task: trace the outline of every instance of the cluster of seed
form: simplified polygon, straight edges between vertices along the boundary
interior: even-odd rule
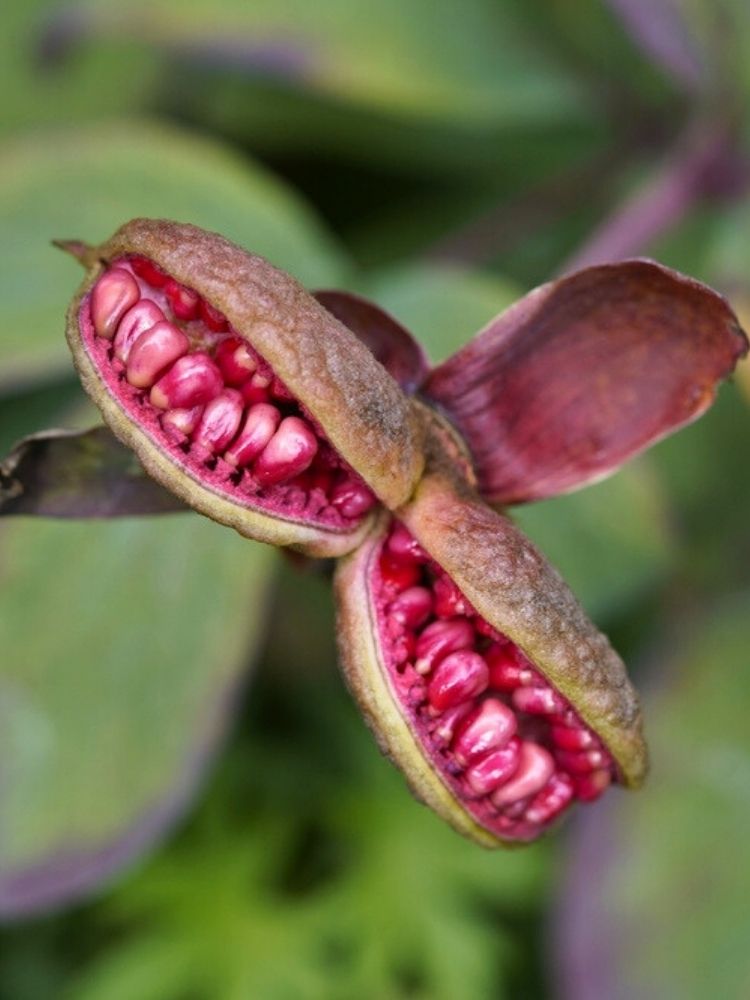
[[[99,278],[90,295],[90,317],[94,332],[93,345],[101,365],[114,377],[121,397],[151,411],[166,447],[180,449],[182,461],[193,463],[201,475],[222,481],[223,488],[276,507],[295,508],[327,524],[357,521],[373,507],[376,498],[354,472],[339,458],[305,412],[261,356],[231,326],[224,315],[193,290],[179,283],[146,258],[133,256],[117,261]]]
[[[394,686],[435,765],[478,821],[504,838],[531,840],[576,800],[596,799],[615,777],[613,759],[597,737],[516,646],[478,615],[451,579],[426,553],[401,522],[394,521],[380,552],[378,562],[378,611],[388,667]]]

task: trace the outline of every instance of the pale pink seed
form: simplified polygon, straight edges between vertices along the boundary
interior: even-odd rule
[[[376,500],[372,492],[364,484],[348,479],[334,487],[331,493],[330,502],[344,517],[353,518],[360,517],[369,511],[374,505]]]
[[[523,741],[520,750],[520,758],[517,772],[508,784],[494,792],[492,796],[492,803],[500,808],[535,794],[545,786],[555,770],[555,763],[549,752],[537,743],[530,741]]]
[[[607,788],[610,784],[612,779],[611,771],[602,769],[592,772],[589,774],[576,777],[575,781],[576,795],[581,801],[592,801],[599,797]]]
[[[220,342],[216,349],[214,358],[224,378],[225,383],[230,386],[240,386],[254,373],[257,367],[257,361],[246,342],[239,337],[228,337]]]
[[[224,456],[227,463],[233,466],[246,466],[258,455],[260,454],[273,437],[281,419],[279,411],[272,404],[260,402],[253,406],[248,412],[243,427],[232,445],[227,451]]]
[[[123,363],[127,362],[132,348],[135,342],[141,334],[158,323],[165,320],[165,315],[154,301],[147,299],[142,299],[127,311],[120,321],[113,343],[115,356]]]
[[[434,621],[424,629],[417,641],[415,670],[420,673],[428,673],[439,660],[451,653],[473,647],[475,635],[470,623],[464,618]]]
[[[563,773],[555,773],[544,787],[537,794],[532,800],[525,813],[525,818],[528,822],[538,825],[548,823],[562,812],[574,797],[574,788],[573,783],[569,776]]]
[[[417,628],[427,620],[432,610],[432,595],[429,589],[419,586],[414,586],[403,591],[390,605],[387,614],[401,624],[412,629]]]
[[[181,408],[169,410],[161,416],[161,425],[169,435],[177,440],[181,440],[191,434],[197,426],[203,410],[202,405],[187,409]]]
[[[434,740],[442,745],[446,745],[450,744],[459,725],[472,710],[471,702],[467,702],[441,714],[435,721],[435,727],[432,732]]]
[[[164,291],[168,299],[175,317],[184,321],[194,320],[198,314],[200,298],[196,292],[179,283],[173,279],[169,279],[164,286]]]
[[[285,482],[307,469],[312,462],[318,449],[317,438],[308,424],[301,418],[290,416],[282,420],[274,436],[255,461],[253,468],[253,474],[261,486],[271,486]]]
[[[112,340],[121,317],[140,299],[140,287],[133,275],[125,269],[115,267],[106,272],[98,281],[94,287],[91,296],[91,315],[95,331],[98,336]]]
[[[396,522],[388,539],[387,548],[393,556],[408,563],[417,562],[424,562],[428,559],[426,553],[404,525],[400,522]]]
[[[558,763],[567,771],[577,774],[583,774],[591,772],[604,766],[608,763],[605,753],[600,750],[593,750],[574,752],[560,750],[557,754]]]
[[[205,352],[196,352],[179,358],[152,388],[149,399],[152,405],[160,409],[185,408],[206,404],[221,392],[223,385],[221,374],[211,358]]]
[[[488,752],[505,746],[515,734],[517,726],[515,715],[509,707],[497,699],[488,698],[469,715],[459,730],[453,748],[456,759],[463,764],[472,761]]]
[[[435,601],[435,614],[442,618],[448,618],[458,615],[474,615],[474,608],[463,595],[452,579],[444,573],[436,578],[434,583]]]
[[[462,650],[451,654],[441,661],[435,670],[428,687],[428,699],[433,708],[440,711],[450,708],[480,694],[486,689],[489,677],[487,665],[481,655],[469,650]]]
[[[475,796],[480,797],[495,791],[512,778],[516,772],[519,765],[521,746],[521,742],[516,736],[504,747],[492,751],[473,763],[465,772],[466,782]]]
[[[551,715],[564,710],[568,703],[556,692],[551,687],[520,687],[514,690],[511,697],[516,710],[532,714]]]
[[[146,388],[152,386],[164,370],[188,352],[190,345],[187,337],[179,328],[166,321],[160,321],[149,329],[140,334],[131,347],[127,365],[127,381],[137,388]]]
[[[554,743],[559,747],[565,750],[576,751],[590,749],[594,747],[598,742],[591,732],[584,728],[571,728],[555,725],[551,727],[551,736]]]
[[[198,449],[204,449],[209,454],[218,454],[226,449],[237,433],[244,413],[243,401],[240,393],[233,389],[227,389],[218,396],[207,403],[199,422],[192,436],[194,443]]]

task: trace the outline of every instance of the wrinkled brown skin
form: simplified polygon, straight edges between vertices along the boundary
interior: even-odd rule
[[[371,517],[349,534],[335,533],[240,506],[219,495],[191,475],[188,468],[171,461],[149,437],[127,417],[98,374],[82,344],[78,324],[79,305],[111,261],[129,254],[144,255],[181,283],[192,288],[224,314],[235,329],[248,339],[301,404],[311,413],[335,450],[364,480],[387,507],[397,507],[410,496],[423,467],[422,430],[400,388],[360,341],[307,293],[297,281],[262,258],[244,250],[220,236],[189,225],[160,220],[136,219],[123,226],[104,244],[93,249],[73,240],[58,243],[90,269],[68,313],[67,336],[83,386],[96,402],[114,433],[137,453],[148,473],[194,508],[251,538],[277,545],[290,545],[311,555],[332,556],[351,550],[367,532]]]
[[[635,789],[643,782],[647,769],[647,756],[637,695],[627,677],[624,665],[607,640],[593,625],[559,574],[508,518],[487,507],[456,475],[438,440],[433,440],[427,470],[413,499],[396,513],[431,556],[442,566],[481,615],[516,644],[602,740],[614,758],[622,784]],[[486,847],[519,846],[516,842],[502,840],[477,823],[446,785],[423,752],[400,708],[381,660],[375,611],[368,585],[380,539],[387,526],[387,515],[381,522],[377,533],[340,563],[336,575],[339,645],[345,676],[382,751],[403,771],[413,792],[461,833]]]

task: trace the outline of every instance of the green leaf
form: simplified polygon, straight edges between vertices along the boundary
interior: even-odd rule
[[[190,514],[178,517],[78,524],[34,520],[9,523],[0,534],[3,600],[0,622],[0,817],[0,913],[7,915],[58,905],[87,891],[138,855],[168,828],[184,809],[221,737],[237,695],[237,686],[262,626],[272,550],[242,541],[235,534]]]
[[[682,618],[670,633],[686,639],[670,662],[659,692],[652,692],[647,715],[654,768],[647,787],[637,796],[612,797],[602,808],[588,812],[575,847],[557,929],[561,948],[562,996],[593,1000],[607,996],[646,997],[679,997],[683,1000],[745,996],[750,978],[747,901],[750,896],[750,869],[747,864],[747,832],[750,827],[750,750],[747,721],[750,710],[750,673],[747,660],[750,594],[746,591],[695,628]]]
[[[4,221],[4,237],[0,250],[0,387],[68,367],[63,334],[65,310],[81,278],[77,265],[49,245],[52,238],[81,238],[93,243],[106,239],[122,223],[137,215],[172,218],[213,229],[272,260],[310,286],[342,283],[343,262],[338,251],[309,208],[281,183],[259,167],[216,144],[162,124],[137,122],[44,132],[6,144],[0,156],[0,214]]]

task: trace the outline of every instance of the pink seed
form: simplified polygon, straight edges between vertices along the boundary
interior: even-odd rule
[[[120,321],[114,340],[114,354],[123,364],[127,362],[133,345],[140,335],[158,323],[166,320],[162,311],[152,300],[142,299],[127,311]]]
[[[392,558],[386,550],[381,555],[379,563],[382,584],[392,592],[399,591],[418,583],[421,577],[420,567],[416,564],[408,564]]]
[[[273,436],[281,419],[279,411],[273,405],[266,403],[258,403],[249,410],[243,426],[238,436],[231,447],[225,454],[225,459],[231,466],[246,466],[258,455],[262,452]]]
[[[519,687],[512,692],[512,700],[516,710],[532,714],[545,715],[551,715],[564,710],[567,706],[565,699],[551,688],[544,685],[544,687]]]
[[[268,387],[256,386],[252,378],[241,385],[239,389],[246,405],[253,406],[259,403],[271,403],[271,395]]]
[[[404,525],[400,522],[396,521],[387,542],[388,551],[394,557],[408,563],[414,562],[419,563],[426,562],[428,557],[420,545]]]
[[[468,650],[460,650],[444,658],[437,667],[428,685],[428,698],[432,707],[439,711],[450,708],[482,693],[487,687],[489,674],[486,662],[478,653]]]
[[[223,383],[220,372],[209,356],[202,352],[197,352],[180,357],[154,386],[149,397],[152,404],[160,409],[187,408],[199,405],[204,405],[220,393],[223,387]]]
[[[152,386],[164,369],[186,354],[190,346],[186,335],[177,327],[166,321],[161,321],[142,333],[132,345],[127,364],[127,379],[130,384],[138,388],[146,388]]]
[[[287,481],[307,469],[314,459],[318,446],[317,438],[308,424],[301,418],[290,416],[282,420],[274,436],[256,460],[252,472],[261,486],[271,486]]]
[[[611,782],[612,776],[609,770],[596,770],[587,775],[578,776],[575,780],[576,795],[579,800],[584,801],[592,801],[599,797],[607,788]]]
[[[418,638],[416,652],[417,658],[415,669],[421,674],[427,673],[444,657],[457,651],[471,648],[474,643],[474,632],[469,622],[464,618],[451,619],[435,621],[426,627]]]
[[[453,749],[457,760],[463,764],[473,761],[488,752],[505,746],[516,732],[516,718],[511,709],[497,699],[487,698],[477,709],[473,710],[459,730]]]
[[[167,434],[174,439],[180,441],[192,434],[198,423],[203,410],[202,405],[187,409],[180,408],[169,410],[161,416],[161,424]]]
[[[492,802],[500,808],[535,794],[545,786],[555,770],[555,763],[550,753],[537,743],[530,741],[523,741],[520,750],[520,759],[517,773],[509,783],[495,792],[492,796]]]
[[[584,728],[570,728],[563,726],[554,725],[551,729],[551,736],[554,743],[559,747],[565,750],[574,751],[584,750],[593,748],[598,742],[591,732]]]
[[[474,613],[471,605],[462,594],[454,582],[445,573],[435,579],[434,583],[435,599],[435,613],[442,618],[447,618],[459,615],[470,615]]]
[[[218,344],[215,354],[215,361],[221,371],[227,385],[234,386],[240,386],[256,371],[257,361],[246,342],[241,337],[229,337]]]
[[[199,304],[199,313],[200,317],[206,326],[214,332],[221,332],[227,328],[227,321],[223,313],[216,309],[209,303],[205,299],[201,298]]]
[[[95,331],[98,336],[112,340],[121,317],[140,299],[140,291],[137,281],[130,272],[122,268],[114,267],[106,272],[97,282],[91,294],[91,315]]]
[[[487,650],[485,654],[490,672],[490,685],[494,688],[501,691],[512,691],[521,686],[531,685],[535,678],[535,672],[527,664],[526,660],[519,657],[519,653],[511,643],[493,643]]]
[[[563,773],[555,773],[544,787],[532,800],[525,813],[525,818],[528,822],[540,825],[548,823],[562,812],[571,801],[574,795],[574,788],[573,783],[569,776]]]
[[[168,280],[168,276],[155,264],[151,261],[143,257],[138,256],[134,256],[129,259],[130,265],[137,276],[153,287],[158,288],[162,288]]]
[[[294,396],[280,379],[274,376],[271,386],[271,392],[273,397],[280,402],[290,402],[294,401]]]
[[[240,393],[233,389],[227,389],[207,404],[192,437],[197,449],[203,449],[209,454],[217,454],[224,451],[237,433],[243,416],[243,402]]]
[[[467,702],[445,712],[435,720],[435,726],[432,732],[433,737],[439,744],[444,745],[450,744],[459,725],[467,716],[472,710],[471,703]]]
[[[185,321],[190,321],[198,316],[199,296],[194,290],[190,289],[170,278],[164,286],[164,291],[176,318]]]
[[[471,765],[466,771],[465,775],[467,783],[474,794],[479,797],[495,791],[511,779],[516,772],[519,764],[522,743],[517,737],[513,737],[505,747],[491,751]]]
[[[418,586],[414,586],[403,591],[390,605],[387,614],[399,623],[411,629],[416,629],[425,622],[432,612],[432,595],[429,589]]]
[[[484,620],[481,616],[478,615],[473,618],[473,626],[478,633],[491,639],[498,642],[504,641],[504,637],[497,630]]]
[[[606,754],[600,750],[592,750],[577,752],[573,752],[561,750],[556,754],[560,766],[570,773],[579,774],[586,774],[606,766],[608,762]]]
[[[373,493],[363,484],[347,478],[335,486],[331,493],[330,502],[344,517],[353,518],[360,517],[369,511],[376,502]]]

